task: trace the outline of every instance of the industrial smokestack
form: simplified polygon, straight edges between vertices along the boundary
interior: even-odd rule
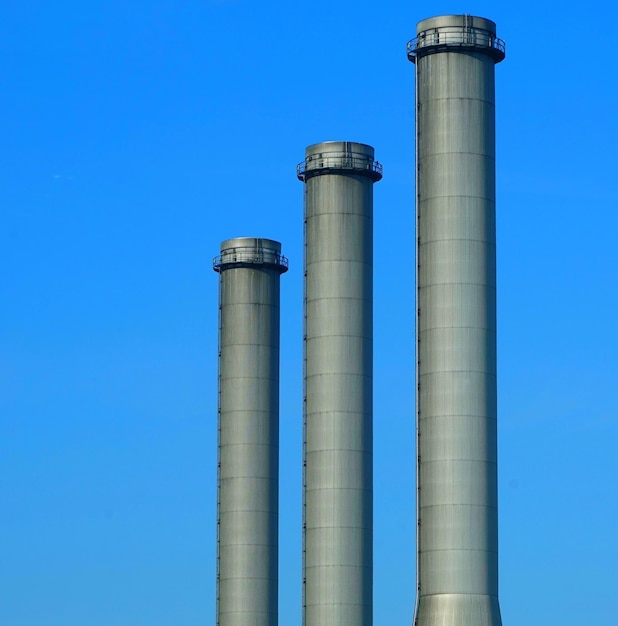
[[[220,256],[214,259],[214,270],[219,273],[219,372],[217,570],[217,626],[278,626],[278,478],[280,275],[287,271],[287,259],[281,255],[281,243],[267,239],[253,238],[236,238],[222,242]]]
[[[496,24],[484,18],[450,14],[423,20],[417,24],[417,37],[408,44],[408,58],[416,64],[417,228],[417,597],[414,622],[416,626],[501,626],[498,595],[496,333],[495,143],[494,65],[505,58],[504,42],[496,38]]]
[[[374,148],[363,144],[347,142],[324,142],[307,147],[305,161],[298,166],[298,178],[305,183],[305,244],[304,355],[305,361],[304,412],[303,591],[303,626],[372,626],[372,291],[373,183],[382,178],[382,168],[374,159]]]

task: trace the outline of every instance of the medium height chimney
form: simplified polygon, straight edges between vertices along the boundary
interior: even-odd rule
[[[305,161],[298,166],[298,176],[305,184],[305,216],[304,443],[303,626],[372,626],[372,532],[372,413],[373,183],[382,178],[382,168],[374,159],[374,148],[363,144],[347,142],[324,142],[307,147]]]

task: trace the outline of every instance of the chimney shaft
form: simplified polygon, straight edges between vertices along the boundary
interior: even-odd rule
[[[416,66],[416,130],[417,338],[417,596],[414,626],[501,626],[498,596],[496,332],[495,146],[494,65],[504,59],[504,43],[496,37],[495,23],[483,18],[461,15],[448,15],[422,20],[417,26],[417,38],[408,44],[408,56]]]
[[[218,433],[217,606],[217,626],[278,626],[278,483],[279,433],[279,373],[280,275],[287,270],[287,260],[281,254],[281,245],[273,240],[243,237],[224,241],[221,245],[221,255],[214,260],[214,268],[219,274],[219,390]]]
[[[381,166],[375,161],[373,148],[363,144],[347,142],[325,142],[307,147],[305,161],[299,165],[298,176],[305,184],[305,212],[304,449],[303,626],[372,626],[372,621],[372,329],[373,183],[381,178]]]

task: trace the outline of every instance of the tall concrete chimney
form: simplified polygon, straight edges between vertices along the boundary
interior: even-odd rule
[[[224,241],[213,265],[219,275],[219,367],[217,557],[217,626],[278,626],[278,491],[280,275],[287,271],[287,259],[281,255],[281,244],[268,239],[242,237]]]
[[[372,626],[372,462],[372,329],[373,183],[382,178],[382,168],[374,159],[374,148],[363,144],[347,142],[324,142],[307,147],[305,161],[298,166],[298,178],[305,183],[304,415],[303,588],[303,626]]]
[[[496,325],[495,147],[494,65],[505,58],[504,42],[496,37],[496,25],[488,19],[463,15],[448,15],[421,20],[417,26],[417,37],[408,44],[408,57],[416,66],[416,123],[417,331],[417,597],[414,624],[418,626],[501,626],[498,595]]]

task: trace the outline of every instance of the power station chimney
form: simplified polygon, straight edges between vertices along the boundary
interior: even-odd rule
[[[280,275],[288,270],[287,259],[281,255],[281,243],[267,239],[242,237],[222,242],[220,255],[213,260],[214,270],[219,273],[219,398],[218,423],[217,607],[217,626],[278,626],[278,482]]]
[[[304,411],[303,592],[303,626],[372,626],[372,512],[372,397],[373,183],[382,178],[382,166],[374,160],[374,149],[367,145],[349,142],[324,142],[307,147],[305,161],[298,166],[298,178],[305,183]]]
[[[417,37],[408,44],[408,59],[416,64],[416,107],[417,347],[417,596],[414,626],[501,626],[498,596],[496,310],[495,145],[494,65],[505,58],[505,43],[497,38],[494,21],[466,15],[448,15],[421,20],[417,26]]]

